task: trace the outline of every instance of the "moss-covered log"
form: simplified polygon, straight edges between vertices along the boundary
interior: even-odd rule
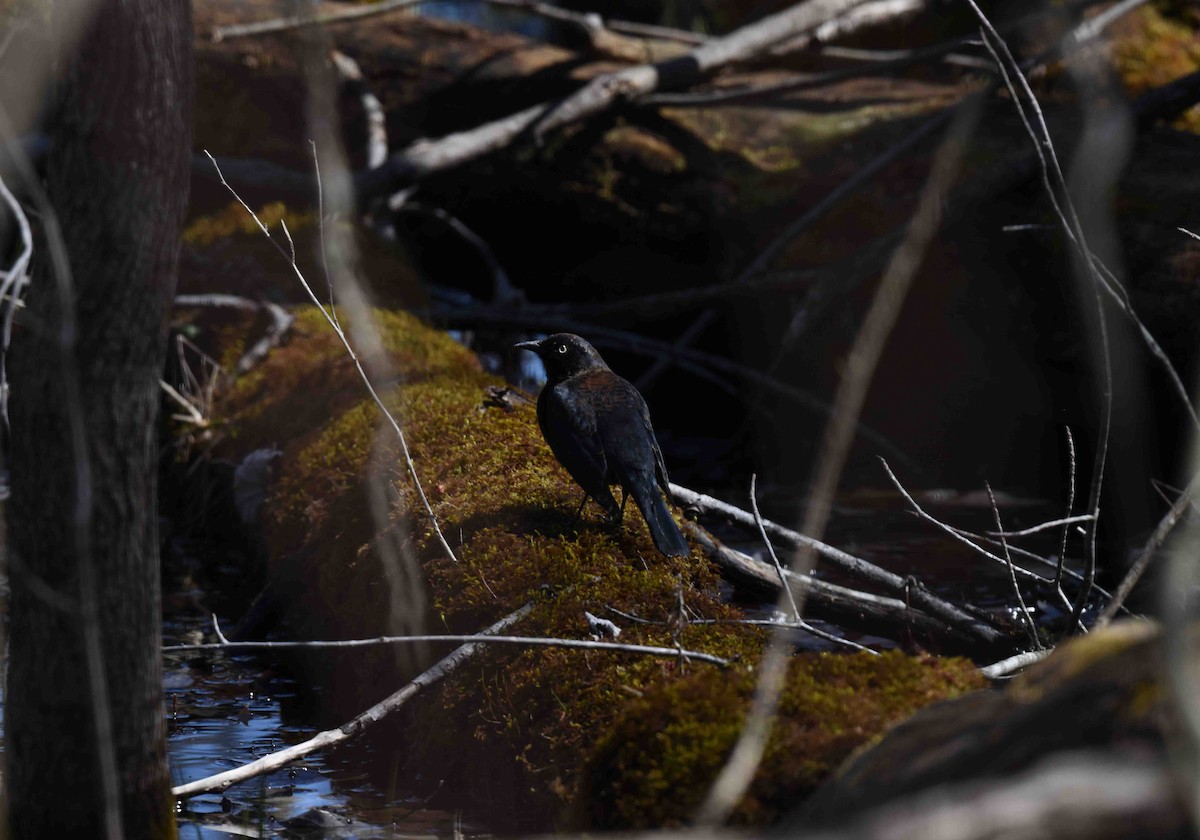
[[[585,611],[613,619],[624,628],[620,641],[691,648],[736,660],[728,671],[683,660],[557,649],[490,649],[416,705],[393,745],[406,772],[445,779],[504,824],[541,830],[560,824],[607,826],[655,825],[684,820],[727,754],[743,717],[766,636],[761,629],[735,623],[742,613],[720,599],[717,571],[696,551],[690,558],[663,558],[636,513],[614,530],[590,509],[576,516],[581,493],[551,455],[538,430],[531,404],[512,411],[485,406],[485,389],[498,381],[480,371],[474,355],[406,313],[378,310],[372,315],[398,379],[383,398],[401,421],[423,486],[459,561],[454,563],[441,551],[405,472],[393,431],[384,427],[352,364],[317,309],[299,309],[291,341],[226,392],[216,406],[225,438],[217,450],[234,458],[270,444],[282,447],[279,474],[262,512],[272,594],[289,634],[303,639],[372,636],[399,631],[471,633],[530,599],[536,607],[516,631],[524,635],[586,636]],[[798,657],[790,675],[782,713],[761,778],[738,814],[744,822],[763,821],[811,788],[850,751],[917,707],[981,684],[969,662],[886,656],[823,654]],[[323,654],[300,661],[310,676],[328,689],[330,717],[346,716],[392,691],[423,659],[418,651],[377,650],[367,654]],[[647,619],[645,624],[622,619],[613,610]],[[382,481],[382,493],[371,495],[371,478]]]

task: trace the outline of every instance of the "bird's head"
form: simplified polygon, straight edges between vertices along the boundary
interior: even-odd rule
[[[548,381],[557,382],[584,371],[594,369],[607,368],[606,364],[592,345],[578,335],[567,333],[559,333],[547,337],[539,341],[526,341],[515,344],[515,348],[530,350],[536,353],[542,361],[547,373]]]

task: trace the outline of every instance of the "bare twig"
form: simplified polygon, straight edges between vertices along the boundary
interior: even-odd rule
[[[1068,425],[1066,432],[1069,462],[1068,495],[1066,513],[1067,519],[1072,516],[1076,487],[1076,452],[1072,433]],[[1065,563],[1066,549],[1069,532],[1069,525],[1064,522],[1060,545],[1059,556],[1054,578],[1054,584],[1056,588],[1061,588],[1063,570]]]
[[[334,12],[318,15],[295,15],[251,23],[214,27],[210,36],[214,42],[243,37],[262,35],[310,26],[318,26],[349,22],[383,14],[416,5],[429,0],[381,0],[381,2],[347,8]]]
[[[1017,580],[1014,565],[1005,535],[998,506],[993,492],[989,483],[985,482],[985,487],[994,516],[1005,559],[1010,576],[1010,581],[1018,603],[1022,618],[1022,623],[1027,626],[1032,644],[1037,649],[1044,647],[1039,638],[1032,618]]]
[[[973,132],[981,114],[982,101],[977,98],[968,101],[957,113],[955,119],[935,156],[933,167],[921,194],[906,236],[887,267],[846,361],[835,401],[834,417],[855,419],[859,417],[878,363],[912,281],[941,222],[941,207],[953,184],[965,155],[966,143]],[[806,513],[802,533],[823,533],[832,506],[832,502],[852,440],[852,426],[843,422],[829,422],[821,448],[822,456],[814,483],[813,500]],[[811,551],[802,550],[800,568],[805,571],[808,565],[803,559]]]
[[[999,545],[999,541],[945,524],[923,509],[899,481],[885,460],[881,458],[881,462],[890,479],[919,517],[931,523],[985,558],[1009,567],[1005,560],[974,542],[973,539]],[[1075,579],[1083,579],[1083,575],[1063,568],[1063,560],[1061,556],[1055,563],[1031,552],[1010,547],[1011,550],[1026,558],[1056,569],[1056,574],[1059,570]],[[1013,565],[1011,571],[1020,576],[1030,578],[1047,585],[1053,585],[1053,580],[1021,567]],[[1060,586],[1054,585],[1054,589],[1066,609],[1070,611],[1073,605]],[[1109,594],[1093,583],[1094,590],[1104,596]],[[1075,619],[1077,626],[1083,626]]]
[[[220,641],[216,643],[187,644],[164,646],[162,652],[221,650],[300,649],[354,648],[390,645],[475,642],[490,644],[506,644],[527,647],[549,647],[624,652],[661,657],[677,657],[681,653],[688,658],[724,667],[732,665],[730,660],[710,654],[678,648],[545,637],[504,636],[489,634],[485,636],[454,634],[434,634],[405,636],[381,636],[373,638],[337,640],[271,641]]]
[[[294,245],[285,223],[280,223],[291,248],[291,255],[273,238],[265,225],[234,189],[229,185],[212,155],[206,152],[217,171],[222,184],[247,211],[271,243],[288,259],[293,271],[313,303],[318,308],[332,328],[355,365],[372,399],[391,425],[400,443],[406,466],[418,496],[438,541],[448,559],[457,564],[457,557],[445,539],[419,478],[404,433],[395,417],[387,408],[371,382],[359,358],[337,320],[315,295],[296,263],[294,255]]]
[[[715,826],[724,822],[752,779],[761,761],[773,723],[778,699],[784,687],[790,657],[786,655],[783,644],[775,636],[760,666],[754,694],[746,719],[733,750],[710,789],[695,818],[696,824],[703,827]]]
[[[756,496],[756,474],[752,474],[751,479],[749,496],[752,512],[761,537],[778,574],[782,592],[790,604],[795,621],[801,621],[801,611],[792,592],[784,570],[778,558],[765,528],[758,506]]]
[[[705,108],[724,105],[746,104],[765,99],[776,99],[787,94],[825,88],[838,82],[865,77],[882,75],[945,56],[970,43],[966,38],[953,40],[920,49],[892,51],[876,55],[872,61],[857,66],[801,75],[778,82],[714,90],[657,93],[647,97],[642,104],[652,107],[665,106],[686,108],[691,107]],[[822,53],[852,52],[824,46]]]
[[[1085,523],[1091,521],[1091,516],[1087,514],[1082,514],[1048,521],[1024,529],[1013,531],[992,531],[986,532],[989,536],[998,537],[1016,537],[1027,536],[1060,527],[1068,527],[1073,524]]]
[[[417,694],[452,673],[478,651],[480,639],[500,632],[524,618],[533,608],[532,602],[525,605],[484,630],[475,638],[457,649],[415,678],[401,689],[336,729],[326,730],[305,741],[282,750],[262,757],[249,764],[175,787],[171,793],[180,800],[207,792],[222,791],[234,784],[282,768],[290,762],[323,748],[348,740],[404,705]]]
[[[689,625],[736,625],[801,630],[824,640],[856,650],[878,655],[878,651],[819,629],[805,621],[793,621],[769,619],[690,619]],[[639,624],[652,625],[666,625],[670,622],[647,619],[624,612],[608,605],[606,609],[623,618]]]

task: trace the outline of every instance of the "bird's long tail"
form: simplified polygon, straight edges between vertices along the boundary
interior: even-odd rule
[[[652,481],[647,492],[638,492],[632,494],[645,520],[656,547],[666,556],[687,557],[690,553],[690,547],[672,517],[669,508]]]

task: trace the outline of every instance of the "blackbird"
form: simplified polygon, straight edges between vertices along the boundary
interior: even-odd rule
[[[537,417],[540,428],[553,453],[584,491],[602,507],[612,523],[621,522],[626,494],[633,497],[646,522],[657,549],[666,556],[686,556],[691,552],[658,489],[668,490],[668,476],[644,399],[631,383],[613,372],[588,342],[575,334],[559,333],[538,341],[523,341],[514,346],[537,353],[547,372],[547,381],[537,401]],[[608,486],[619,483],[623,490],[623,502],[618,505]]]

